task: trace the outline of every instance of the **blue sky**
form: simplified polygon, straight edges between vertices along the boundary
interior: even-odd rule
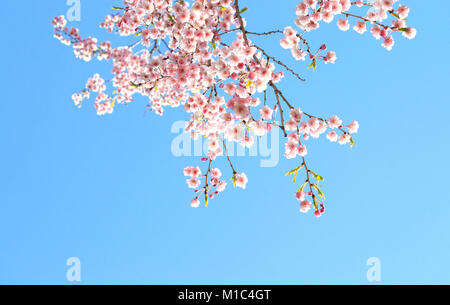
[[[72,51],[52,38],[51,18],[66,12],[69,8],[64,0],[4,2],[0,20],[2,31],[2,101],[0,105],[0,248],[0,283],[49,283],[66,284],[66,259],[78,256],[82,263],[82,283],[246,284],[355,283],[366,284],[367,258],[377,257],[381,260],[382,283],[450,283],[450,224],[450,198],[448,194],[449,148],[447,132],[450,110],[448,91],[450,79],[448,1],[438,1],[435,9],[426,1],[402,1],[411,7],[410,23],[418,29],[418,36],[413,42],[397,36],[394,51],[388,52],[367,34],[362,36],[354,32],[341,33],[335,25],[326,25],[306,37],[317,47],[324,42],[339,55],[335,65],[320,65],[316,72],[306,71],[306,63],[294,63],[288,52],[278,47],[278,40],[257,40],[274,54],[293,64],[307,79],[306,84],[287,77],[280,86],[289,98],[307,112],[327,117],[338,113],[345,121],[358,119],[361,126],[354,149],[328,143],[325,139],[309,142],[309,165],[326,179],[323,187],[327,195],[327,214],[319,220],[310,215],[300,214],[293,193],[297,187],[283,174],[298,165],[285,159],[275,168],[260,168],[258,158],[234,158],[238,170],[246,172],[250,180],[247,191],[228,189],[207,208],[191,209],[188,204],[193,195],[186,186],[181,169],[196,162],[198,158],[177,158],[171,155],[171,123],[185,118],[179,110],[169,111],[163,118],[144,111],[145,99],[118,108],[111,116],[98,117],[88,104],[80,110],[73,106],[70,96],[83,88],[87,78],[98,72],[107,77],[110,65],[103,62],[83,62],[74,58]],[[291,25],[297,1],[273,1],[242,1],[250,10],[245,13],[251,30],[269,30]],[[98,24],[113,3],[109,0],[83,1],[81,22],[74,22],[83,35],[95,35],[118,42],[98,28]]]

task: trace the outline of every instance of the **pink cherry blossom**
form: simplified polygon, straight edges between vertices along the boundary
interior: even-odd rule
[[[295,195],[295,196],[299,202],[301,202],[305,200],[306,196],[306,194],[302,191],[298,191]]]
[[[366,27],[366,23],[365,22],[357,21],[357,22],[353,29],[358,33],[361,34],[365,33],[367,31]]]
[[[307,53],[302,50],[298,48],[292,48],[291,51],[292,51],[292,55],[296,60],[300,60],[304,61],[306,59]]]
[[[201,183],[200,180],[194,177],[191,178],[187,180],[187,184],[189,188],[195,189],[199,187]]]
[[[302,119],[303,112],[299,109],[292,109],[291,108],[290,115],[291,120],[297,123],[300,123]]]
[[[395,42],[392,36],[389,36],[385,38],[383,43],[382,46],[386,48],[386,49],[390,51],[390,49],[391,51],[393,47],[395,43]]]
[[[406,6],[403,5],[399,5],[398,10],[398,14],[401,19],[406,19],[408,17],[410,9]]]
[[[334,64],[337,58],[336,53],[332,51],[329,51],[326,56],[325,61],[325,63],[330,63]]]
[[[377,40],[381,38],[381,29],[378,25],[374,25],[371,30],[371,32],[374,38],[378,39]]]
[[[223,173],[219,170],[221,169],[216,168],[212,170],[211,169],[211,174],[213,177],[218,179],[221,178],[222,174]]]
[[[320,102],[320,91],[313,101],[306,100],[300,88],[289,95],[282,87],[286,73],[302,82],[306,80],[299,69],[320,70],[322,63],[336,63],[337,55],[328,43],[316,40],[310,32],[320,29],[322,24],[337,20],[338,29],[348,32],[351,23],[357,33],[364,34],[370,24],[370,34],[376,39],[382,39],[382,46],[388,50],[393,48],[395,34],[412,40],[418,31],[409,26],[410,9],[394,0],[353,1],[349,0],[300,0],[294,11],[285,20],[294,20],[283,28],[254,32],[248,30],[246,20],[239,0],[185,0],[181,1],[149,0],[123,0],[123,6],[118,6],[99,23],[108,35],[115,34],[121,35],[125,45],[114,45],[110,41],[84,35],[76,28],[69,25],[64,16],[55,17],[51,22],[54,28],[54,37],[63,44],[71,47],[76,58],[85,61],[97,60],[110,63],[110,73],[101,76],[97,72],[90,77],[79,92],[72,95],[74,106],[84,107],[92,97],[91,107],[100,115],[109,115],[131,103],[144,101],[146,110],[160,116],[175,107],[184,113],[186,133],[193,139],[203,138],[207,141],[206,152],[199,161],[201,166],[188,166],[183,171],[188,186],[195,194],[190,206],[198,208],[203,197],[206,205],[224,191],[230,178],[234,186],[245,189],[248,182],[246,174],[238,174],[236,161],[230,154],[229,142],[245,148],[254,146],[257,138],[281,130],[286,139],[284,154],[296,167],[288,173],[300,187],[295,195],[301,206],[301,211],[306,213],[314,206],[316,217],[324,214],[323,194],[318,184],[324,179],[315,173],[307,164],[308,141],[323,137],[343,145],[354,144],[353,134],[358,133],[359,125],[355,120],[345,125],[337,115],[328,119],[300,110]],[[287,55],[296,60],[292,66],[288,64],[290,58],[275,56],[256,37],[277,39]],[[222,160],[227,164],[228,170],[215,168]],[[330,87],[323,83],[323,91]]]
[[[351,136],[348,134],[343,134],[345,135],[341,135],[338,140],[339,144],[344,145],[349,144],[351,140]]]
[[[330,131],[327,135],[327,139],[331,142],[336,142],[338,139],[338,134],[334,131]]]
[[[196,198],[192,200],[190,204],[192,208],[198,208],[200,206],[200,202],[198,198]]]
[[[273,114],[273,111],[270,107],[266,106],[265,106],[260,109],[260,114],[262,119],[269,120],[271,119]]]
[[[311,208],[311,202],[307,200],[303,200],[300,205],[300,211],[303,213],[308,213]]]
[[[403,36],[409,39],[414,39],[416,36],[416,29],[408,27],[406,28],[405,29],[402,34]]]
[[[339,19],[337,23],[340,30],[345,31],[349,30],[350,26],[348,20],[346,19]]]
[[[303,156],[301,157],[305,157],[307,154],[307,150],[306,146],[302,145],[298,147],[298,155]]]
[[[335,116],[331,117],[328,121],[328,126],[332,129],[333,129],[340,127],[342,124],[342,120],[340,120],[338,116]]]
[[[243,173],[236,176],[236,186],[242,188],[242,189],[246,189],[246,184],[247,186],[248,181],[247,177],[245,173]]]
[[[359,123],[356,121],[352,121],[347,127],[349,131],[349,133],[354,134],[358,132],[359,128]]]

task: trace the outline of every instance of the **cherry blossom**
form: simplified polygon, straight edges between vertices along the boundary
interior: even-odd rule
[[[236,186],[241,187],[239,188],[245,189],[248,182],[248,181],[247,177],[245,173],[243,173],[236,176]]]
[[[320,184],[324,179],[309,168],[306,159],[308,152],[307,141],[325,136],[329,141],[351,146],[355,145],[353,136],[360,129],[357,120],[346,124],[337,115],[326,119],[303,111],[284,94],[279,84],[287,74],[301,81],[306,81],[297,71],[269,53],[259,44],[252,41],[253,37],[275,37],[297,62],[308,61],[308,68],[316,70],[321,63],[335,63],[338,55],[323,42],[315,47],[308,39],[308,33],[318,29],[324,23],[336,23],[339,29],[346,31],[352,28],[361,35],[367,31],[389,51],[395,46],[394,35],[401,33],[406,39],[413,39],[417,32],[406,24],[410,9],[394,0],[303,0],[292,11],[293,22],[284,28],[258,32],[251,31],[244,17],[247,10],[242,8],[238,0],[122,0],[100,24],[101,29],[129,38],[129,45],[115,46],[109,41],[81,35],[78,29],[69,26],[63,15],[53,18],[54,37],[64,44],[72,47],[75,57],[85,61],[98,60],[111,62],[113,75],[107,79],[97,74],[89,78],[84,88],[71,96],[75,105],[80,108],[91,97],[95,99],[94,106],[98,115],[110,114],[122,106],[142,99],[147,102],[146,108],[160,116],[170,108],[183,108],[186,121],[185,131],[194,139],[204,137],[208,142],[208,153],[202,158],[201,166],[189,166],[184,169],[187,187],[195,192],[189,206],[197,209],[203,200],[206,205],[226,189],[230,180],[233,187],[245,189],[249,181],[245,173],[237,171],[226,144],[226,139],[246,147],[253,147],[256,137],[264,136],[278,127],[286,138],[284,156],[299,166],[287,173],[296,184],[299,172],[306,176],[295,193],[301,212],[306,213],[313,208],[316,218],[325,213],[324,196]],[[213,167],[218,157],[224,157],[229,167],[228,171]]]
[[[311,208],[311,202],[307,200],[302,200],[304,201],[301,201],[300,207],[300,211],[303,213],[308,213]]]

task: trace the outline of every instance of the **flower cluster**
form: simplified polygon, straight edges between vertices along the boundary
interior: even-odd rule
[[[93,37],[82,38],[77,28],[69,27],[63,16],[54,18],[55,38],[72,47],[76,57],[88,61],[94,59],[111,61],[112,65],[112,77],[106,81],[98,73],[88,80],[84,89],[72,96],[75,105],[81,108],[83,101],[95,94],[95,108],[99,115],[109,114],[120,105],[133,102],[137,94],[148,100],[147,108],[161,116],[167,108],[182,107],[186,114],[186,131],[194,139],[201,137],[208,139],[208,153],[201,161],[209,166],[203,171],[198,167],[187,167],[184,171],[188,187],[194,190],[195,197],[191,202],[191,207],[199,207],[202,194],[206,204],[224,190],[227,184],[220,169],[212,167],[218,156],[225,156],[229,164],[233,186],[245,189],[249,180],[245,173],[238,173],[228,153],[225,140],[236,142],[245,147],[252,147],[256,137],[264,135],[279,127],[286,137],[285,156],[289,159],[301,159],[301,165],[287,174],[294,175],[294,183],[300,170],[306,169],[306,180],[295,195],[300,204],[302,213],[314,207],[316,217],[324,213],[323,194],[318,183],[324,179],[309,169],[306,162],[307,148],[304,142],[310,138],[318,138],[325,133],[328,140],[342,144],[354,145],[353,134],[358,131],[359,125],[355,120],[346,126],[337,116],[326,119],[311,115],[292,105],[277,85],[288,72],[300,80],[304,80],[298,73],[251,40],[252,35],[265,36],[283,34],[280,46],[290,50],[296,60],[312,60],[311,67],[316,68],[318,59],[328,63],[335,63],[337,56],[323,44],[314,52],[304,36],[306,32],[319,27],[319,21],[329,22],[337,15],[344,15],[344,19],[338,21],[339,27],[344,30],[349,28],[348,17],[359,19],[354,28],[359,33],[365,32],[367,23],[375,24],[370,32],[377,38],[384,38],[384,47],[389,48],[393,45],[392,32],[399,31],[410,39],[416,34],[414,29],[406,27],[405,19],[409,12],[408,7],[400,6],[394,10],[393,5],[395,1],[353,2],[345,0],[304,0],[297,7],[295,24],[304,31],[300,33],[291,27],[262,33],[248,31],[243,16],[246,9],[241,9],[238,0],[196,0],[191,2],[183,0],[123,0],[123,5],[114,7],[115,13],[107,16],[100,25],[108,32],[130,37],[130,45],[115,47],[108,41],[101,41]],[[354,6],[371,8],[366,16],[359,16],[347,13]],[[396,17],[391,26],[384,26],[380,24],[388,15]],[[111,84],[114,90],[109,94],[106,84]]]
[[[196,194],[198,194],[191,202],[191,206],[197,209],[200,205],[199,195],[204,194],[205,200],[205,204],[208,205],[208,201],[218,195],[226,189],[227,183],[225,180],[221,180],[222,174],[221,170],[217,168],[211,169],[212,160],[209,160],[209,164],[207,172],[203,176],[199,167],[188,167],[184,169],[184,175],[189,178],[186,182],[189,188],[194,189]],[[233,181],[233,185],[241,188],[245,190],[248,180],[246,174],[242,173],[243,174],[235,174],[232,179]],[[205,178],[205,184],[200,188],[202,183],[200,179]],[[203,161],[208,161],[208,159],[203,159]]]
[[[321,20],[327,23],[332,22],[336,16],[343,16],[337,20],[337,25],[341,31],[347,31],[351,28],[349,18],[357,19],[353,28],[357,33],[362,34],[366,32],[368,23],[372,26],[370,31],[377,40],[383,38],[382,46],[391,51],[394,44],[394,39],[392,35],[395,32],[401,32],[403,36],[412,39],[416,36],[416,29],[407,26],[406,22],[409,12],[409,7],[402,5],[398,5],[395,9],[395,4],[398,0],[375,0],[371,2],[367,2],[360,0],[353,2],[349,0],[306,0],[299,3],[296,9],[297,18],[295,20],[295,24],[301,29],[305,31],[310,31],[319,28]],[[360,8],[365,7],[368,8],[365,15],[357,15],[349,12],[355,7]],[[390,24],[382,24],[390,17],[394,18]],[[286,45],[282,39],[281,46]]]

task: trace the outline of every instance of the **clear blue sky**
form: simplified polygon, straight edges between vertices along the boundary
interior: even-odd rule
[[[281,86],[287,96],[306,111],[323,116],[339,114],[346,122],[357,118],[362,126],[353,149],[328,143],[325,139],[309,143],[311,167],[326,178],[327,214],[319,220],[310,215],[300,214],[293,193],[296,186],[283,174],[297,165],[284,159],[277,168],[260,168],[258,158],[236,158],[235,162],[240,170],[247,172],[250,182],[246,191],[230,189],[207,208],[191,209],[187,202],[193,197],[180,170],[196,162],[196,158],[176,158],[171,155],[171,122],[184,118],[179,110],[170,111],[162,118],[145,112],[143,98],[126,107],[118,107],[113,115],[99,118],[88,104],[80,110],[73,106],[70,95],[83,88],[87,78],[97,71],[107,77],[110,66],[104,62],[85,63],[74,58],[71,50],[53,39],[50,21],[54,15],[64,14],[68,8],[65,0],[3,2],[0,21],[2,31],[0,131],[0,283],[66,283],[67,257],[81,258],[83,283],[290,283],[366,283],[367,258],[378,257],[382,261],[382,283],[450,283],[450,198],[448,191],[450,165],[448,137],[450,107],[448,93],[450,78],[448,1],[435,1],[437,9],[427,1],[402,1],[411,7],[410,23],[418,28],[418,36],[413,42],[397,36],[394,51],[388,52],[368,35],[340,32],[335,25],[325,25],[318,31],[309,34],[308,39],[317,47],[324,41],[339,54],[336,65],[320,65],[317,72],[307,71],[305,62],[295,66],[309,80],[304,84],[287,77]],[[291,24],[297,0],[255,1],[241,1],[250,8],[246,15],[251,30],[269,30]],[[83,33],[111,37],[97,27],[114,0],[82,1],[82,22],[73,22]],[[263,43],[275,55],[288,58],[290,54],[278,47],[278,39]]]

